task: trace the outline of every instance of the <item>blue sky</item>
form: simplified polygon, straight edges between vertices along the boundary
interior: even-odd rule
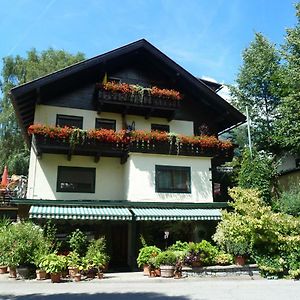
[[[25,55],[26,51],[34,47],[39,51],[50,47],[67,50],[72,53],[79,51],[85,53],[87,58],[97,55],[141,38],[145,38],[174,60],[196,76],[212,78],[220,82],[233,83],[241,62],[241,52],[252,41],[255,31],[261,32],[278,45],[284,42],[285,29],[294,26],[296,22],[294,5],[295,1],[287,0],[160,0],[11,0],[0,0],[0,58],[9,55]]]

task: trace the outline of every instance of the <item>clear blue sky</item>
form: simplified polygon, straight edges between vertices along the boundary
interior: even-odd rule
[[[39,51],[50,47],[67,50],[72,53],[79,51],[85,53],[87,58],[100,54],[141,38],[145,38],[174,60],[193,74],[200,77],[210,77],[220,82],[233,83],[235,77],[241,64],[241,53],[253,38],[255,31],[261,32],[276,44],[282,44],[284,40],[285,29],[294,26],[296,21],[294,5],[295,1],[287,0],[158,0],[0,0],[0,58],[9,55],[25,55],[26,51],[34,47]]]

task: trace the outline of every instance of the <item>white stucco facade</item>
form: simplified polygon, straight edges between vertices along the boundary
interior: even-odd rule
[[[131,153],[126,163],[121,166],[119,158],[111,158],[105,157],[101,158],[99,162],[95,163],[93,157],[85,156],[76,156],[75,154],[69,162],[66,155],[50,154],[43,154],[42,158],[37,158],[33,150],[31,152],[27,197],[28,199],[73,200],[117,200],[167,202],[212,202],[212,192],[211,173],[209,169],[211,166],[211,162],[209,158],[190,157],[178,156],[149,154]],[[57,192],[57,178],[58,166],[96,168],[95,193],[83,193]],[[191,193],[155,193],[155,165],[182,166],[191,168]]]
[[[133,153],[129,153],[129,158],[125,164],[120,164],[120,158],[106,157],[101,157],[100,162],[95,162],[93,156],[83,156],[73,155],[70,161],[66,155],[54,154],[44,154],[38,158],[32,146],[30,158],[30,164],[27,195],[28,199],[71,200],[120,200],[162,202],[212,202],[211,159],[206,157],[180,156],[172,155]],[[116,130],[122,129],[122,117],[120,114],[103,112],[99,115],[94,111],[42,105],[37,105],[35,112],[35,123],[50,125],[56,125],[56,114],[62,114],[83,117],[83,130],[95,128],[95,121],[98,117],[116,120]],[[95,185],[95,193],[85,193],[57,192],[58,166],[95,168],[96,172]],[[155,165],[176,166],[190,167],[191,173],[191,193],[157,193],[155,190]],[[147,120],[141,116],[132,116],[128,115],[126,121],[128,125],[135,121],[135,129],[151,131],[151,124],[163,124],[171,126],[169,131],[187,135],[193,135],[193,122],[174,120],[170,122],[162,118],[150,118]]]
[[[55,126],[56,122],[56,118],[57,114],[69,115],[83,117],[83,130],[95,129],[95,124],[96,118],[112,119],[116,121],[116,130],[122,129],[122,118],[121,114],[104,112],[98,115],[96,111],[78,109],[62,107],[43,105],[38,105],[36,106],[34,123],[49,125]],[[170,132],[175,132],[180,134],[189,135],[194,135],[193,122],[189,121],[173,120],[169,122],[164,118],[153,118],[145,119],[143,116],[129,115],[126,118],[126,123],[130,125],[134,120],[135,124],[135,129],[140,130],[144,130],[151,131],[151,124],[162,124],[170,126]]]
[[[211,167],[211,159],[207,158],[191,157],[153,154],[131,153],[129,158],[125,166],[124,179],[124,191],[126,200],[137,201],[166,202],[213,202],[212,196]],[[155,192],[155,165],[191,167],[191,193],[159,193]]]

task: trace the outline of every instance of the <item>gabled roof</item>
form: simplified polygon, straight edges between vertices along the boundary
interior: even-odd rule
[[[219,131],[245,121],[245,116],[227,102],[214,91],[218,84],[209,87],[209,83],[204,80],[199,80],[147,41],[142,39],[137,41],[116,49],[75,64],[42,77],[16,87],[11,90],[12,100],[18,119],[20,125],[27,138],[27,127],[33,123],[35,106],[39,101],[40,90],[49,85],[55,84],[68,78],[76,76],[80,73],[85,74],[90,70],[94,70],[99,66],[104,66],[112,61],[120,59],[124,56],[140,51],[144,51],[162,65],[178,79],[188,84],[192,91],[197,95],[201,94],[205,98],[209,99],[208,104],[220,113],[225,120],[223,127]]]

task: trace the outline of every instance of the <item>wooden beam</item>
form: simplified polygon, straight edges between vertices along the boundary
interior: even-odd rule
[[[94,157],[94,162],[97,163],[98,163],[101,157],[101,153],[96,153]]]
[[[173,120],[175,116],[175,111],[173,111],[167,119],[168,121],[169,122]]]
[[[122,165],[126,163],[129,156],[128,152],[126,150],[126,153],[125,151],[121,157],[120,162]]]
[[[153,109],[152,107],[146,111],[145,119],[148,120],[152,115],[154,111],[154,107]]]

